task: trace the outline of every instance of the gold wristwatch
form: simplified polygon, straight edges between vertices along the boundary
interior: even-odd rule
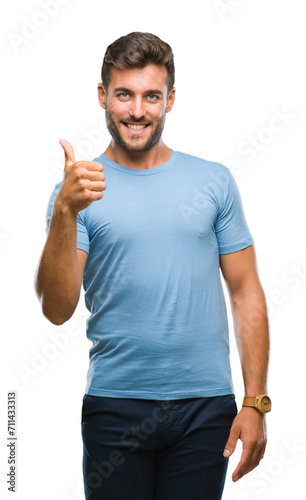
[[[245,407],[253,407],[261,413],[263,414],[267,413],[271,411],[271,399],[265,394],[263,394],[258,396],[252,397],[248,396],[244,397],[243,403],[242,406]]]

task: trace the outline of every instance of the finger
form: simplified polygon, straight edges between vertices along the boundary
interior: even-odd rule
[[[79,161],[75,164],[79,167],[84,168],[91,171],[95,171],[102,172],[103,170],[103,166],[102,164],[98,162],[88,161]]]
[[[103,196],[103,191],[94,191],[88,190],[88,198],[90,198],[91,202],[100,200]]]
[[[233,473],[232,476],[233,481],[237,481],[238,480],[251,470],[257,465],[256,460],[258,455],[257,451],[255,447],[249,444],[243,445],[243,449],[240,461],[237,467]]]
[[[62,138],[59,142],[64,150],[65,156],[65,166],[68,166],[73,164],[76,163],[75,157],[74,150],[72,146],[67,140],[63,139]]]
[[[104,182],[93,182],[89,181],[89,182],[85,189],[87,189],[91,191],[98,191],[96,192],[102,191],[106,189],[106,183]]]
[[[230,457],[233,453],[236,447],[237,443],[240,433],[239,429],[236,430],[234,425],[232,425],[232,426],[229,437],[224,449],[223,456],[226,457]]]
[[[244,443],[243,446],[243,450],[240,461],[236,469],[232,475],[233,481],[236,481],[251,471],[258,466],[264,455],[266,447],[266,439],[264,434],[262,438],[254,442]]]
[[[85,169],[86,168],[79,168],[77,172],[77,177],[81,179],[81,178],[92,181],[97,181],[102,182],[105,180],[105,176],[104,173],[98,171]]]
[[[248,472],[249,472],[258,466],[258,465],[263,458],[265,453],[265,449],[266,447],[265,442],[261,443],[258,443],[254,450],[254,452],[251,458],[251,461]]]
[[[97,181],[101,182],[105,181],[105,176],[102,172],[92,171],[87,171],[87,178],[91,181]]]
[[[257,441],[257,442],[254,447],[254,451],[252,457],[251,456],[251,461],[248,472],[249,472],[255,468],[260,462],[263,458],[265,453],[266,445],[266,440],[264,436],[263,437],[263,438]]]

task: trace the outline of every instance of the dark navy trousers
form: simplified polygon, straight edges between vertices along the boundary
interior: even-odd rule
[[[237,408],[234,393],[224,396],[166,400],[135,399],[102,397],[85,394],[83,398],[81,421],[81,427],[83,446],[83,469],[85,496],[87,500],[221,500],[229,459],[223,457],[223,451],[228,438],[232,422],[237,413]]]

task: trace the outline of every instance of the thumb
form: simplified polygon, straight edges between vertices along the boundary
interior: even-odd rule
[[[231,456],[234,451],[236,447],[239,436],[239,432],[235,431],[232,426],[229,437],[224,449],[223,455],[224,457],[228,457]]]
[[[63,139],[62,138],[59,142],[64,150],[65,156],[65,167],[66,167],[75,163],[76,162],[74,150],[72,146],[67,140]]]

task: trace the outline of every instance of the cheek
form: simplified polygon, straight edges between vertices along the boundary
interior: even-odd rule
[[[154,119],[158,120],[162,119],[165,113],[163,107],[156,107],[156,108],[148,110],[147,113],[149,115]]]
[[[110,102],[108,108],[111,114],[115,116],[119,116],[125,113],[126,111],[126,107],[125,103],[115,102]]]

